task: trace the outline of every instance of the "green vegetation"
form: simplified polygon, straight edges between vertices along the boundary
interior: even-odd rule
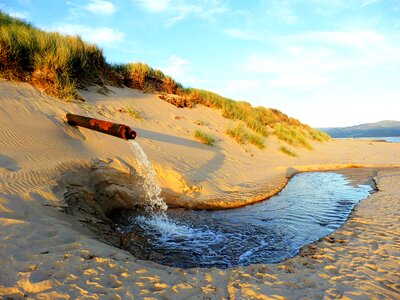
[[[195,130],[194,132],[194,136],[197,140],[206,145],[213,146],[214,146],[215,140],[212,136],[203,132],[199,130]]]
[[[0,77],[12,80],[13,79],[28,81],[50,95],[66,100],[79,99],[75,89],[95,84],[103,85],[114,81],[118,76],[105,61],[102,51],[94,45],[83,42],[79,37],[66,36],[58,33],[50,33],[39,30],[28,23],[11,17],[1,12],[0,13]]]
[[[227,135],[233,138],[240,144],[244,144],[248,142],[254,145],[258,148],[261,149],[265,148],[265,145],[263,139],[260,135],[249,132],[244,126],[243,123],[238,123],[235,127],[230,127],[225,131]]]
[[[232,138],[233,138],[240,144],[245,144],[247,139],[247,132],[243,126],[243,125],[240,123],[233,127],[229,127],[225,132],[226,134]]]
[[[143,119],[143,118],[140,112],[137,110],[133,108],[128,106],[128,107],[125,108],[126,113],[130,115],[132,118],[139,119]]]
[[[255,146],[260,149],[264,149],[265,147],[264,141],[263,141],[262,137],[256,134],[251,134],[249,133],[248,137],[248,141]]]
[[[113,68],[123,79],[123,84],[128,87],[138,89],[148,93],[162,92],[170,94],[183,94],[183,89],[182,85],[163,73],[159,70],[155,70],[146,64],[139,62],[135,63],[131,63],[125,64],[114,65]]]
[[[280,149],[282,152],[290,156],[296,157],[297,155],[297,154],[285,146],[281,146]]]
[[[327,133],[313,129],[309,127],[308,126],[309,133],[312,139],[319,142],[324,142],[329,140],[330,138],[330,137]]]
[[[312,148],[310,144],[306,135],[303,130],[297,126],[288,125],[283,123],[278,123],[275,127],[273,133],[280,139],[293,146],[301,146],[307,149],[311,150]]]
[[[220,110],[223,117],[237,121],[242,121],[247,127],[261,136],[247,137],[248,141],[261,145],[262,137],[267,137],[271,132],[280,139],[291,145],[311,149],[310,140],[322,142],[328,140],[329,136],[313,129],[288,116],[277,110],[263,107],[255,107],[244,101],[235,101],[212,92],[193,88],[186,88],[169,76],[141,62],[113,65],[107,63],[101,49],[95,45],[84,42],[78,37],[64,35],[54,32],[46,32],[36,28],[27,22],[11,17],[0,11],[0,77],[11,80],[20,80],[29,82],[48,94],[67,101],[78,100],[84,100],[78,94],[76,89],[83,89],[92,85],[97,85],[107,90],[106,85],[125,86],[141,90],[145,92],[159,93],[161,98],[178,107],[192,107],[198,104]]]

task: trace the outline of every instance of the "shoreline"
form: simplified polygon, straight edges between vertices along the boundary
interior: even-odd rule
[[[393,169],[400,168],[400,164],[379,165],[342,164],[344,165],[339,165],[297,166],[290,168],[289,174],[280,176],[274,180],[272,188],[270,182],[268,188],[262,188],[262,187],[252,191],[247,191],[248,194],[256,194],[249,197],[240,193],[236,194],[226,194],[214,195],[207,197],[196,199],[188,198],[190,199],[181,198],[177,199],[171,198],[166,200],[167,205],[171,205],[172,208],[177,207],[196,210],[213,210],[234,209],[264,201],[265,201],[274,196],[283,190],[292,177],[298,174],[308,172],[324,172],[354,169],[370,169],[374,170]]]

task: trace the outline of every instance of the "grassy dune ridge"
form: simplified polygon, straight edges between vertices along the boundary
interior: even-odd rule
[[[277,110],[263,107],[254,107],[245,101],[235,101],[212,92],[194,88],[186,88],[169,76],[141,62],[114,65],[107,63],[102,51],[96,45],[85,42],[78,36],[63,35],[56,32],[45,32],[20,19],[14,18],[0,11],[0,77],[10,80],[19,80],[29,82],[49,95],[68,101],[84,100],[77,94],[77,89],[83,89],[92,85],[100,85],[125,86],[146,92],[177,95],[173,97],[159,97],[179,107],[192,107],[198,104],[221,110],[223,116],[229,119],[241,121],[251,130],[263,137],[267,137],[271,133],[290,145],[311,149],[310,139],[322,142],[329,139],[328,135],[301,123]]]

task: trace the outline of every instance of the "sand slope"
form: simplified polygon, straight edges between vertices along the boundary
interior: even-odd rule
[[[65,182],[80,185],[83,179],[74,171],[104,164],[118,172],[128,174],[136,163],[129,145],[126,141],[87,130],[72,128],[65,123],[65,112],[71,112],[128,124],[138,131],[138,140],[151,160],[169,204],[193,207],[228,207],[245,204],[277,191],[295,171],[340,168],[348,165],[393,166],[400,164],[400,145],[380,142],[335,140],[324,144],[314,143],[314,151],[299,150],[297,159],[278,152],[280,142],[274,138],[266,140],[267,149],[259,150],[250,145],[241,146],[223,133],[231,121],[222,118],[219,112],[203,107],[192,109],[179,109],[155,97],[134,90],[112,88],[108,95],[99,94],[96,87],[82,92],[89,102],[81,104],[63,103],[44,95],[28,84],[0,81],[0,267],[0,296],[13,298],[50,299],[100,298],[111,299],[148,298],[165,299],[244,299],[332,297],[365,298],[371,297],[396,298],[399,294],[399,213],[400,176],[398,171],[379,172],[377,179],[380,192],[371,196],[358,207],[352,219],[335,234],[335,240],[324,240],[304,250],[302,255],[278,265],[260,265],[229,270],[178,270],[135,259],[128,253],[98,241],[85,225],[87,220],[78,221],[64,212]],[[215,136],[217,140],[215,148],[203,145],[192,139],[192,131],[198,128]],[[134,120],[123,111],[128,105],[142,112],[144,120]],[[206,126],[195,125],[196,120],[207,122]]]

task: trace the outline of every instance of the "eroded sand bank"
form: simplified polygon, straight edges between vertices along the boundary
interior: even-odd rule
[[[134,165],[131,149],[124,141],[87,130],[72,128],[65,123],[65,112],[73,112],[128,124],[138,131],[138,140],[154,165],[158,180],[169,203],[195,207],[209,201],[215,206],[228,207],[280,187],[295,171],[339,168],[351,165],[364,166],[397,166],[400,161],[400,145],[381,142],[333,140],[324,144],[314,143],[314,151],[298,150],[298,157],[293,158],[279,152],[280,142],[271,137],[265,150],[259,150],[250,145],[241,146],[223,133],[230,121],[222,118],[218,112],[207,108],[179,109],[152,96],[128,89],[115,89],[106,96],[99,94],[95,90],[84,92],[89,101],[84,104],[62,103],[48,97],[26,84],[15,84],[3,81],[0,85],[0,218],[0,295],[5,298],[51,299],[56,298],[112,298],[215,299],[261,299],[285,297],[292,298],[397,298],[400,292],[398,264],[400,252],[399,231],[400,170],[378,171],[376,178],[379,192],[362,201],[346,224],[333,235],[304,249],[299,256],[277,265],[257,265],[226,270],[210,269],[180,270],[138,260],[126,252],[96,240],[86,225],[87,220],[76,221],[76,217],[64,214],[65,182],[83,186],[83,173],[70,170],[87,170],[94,165],[106,164],[116,172],[127,174]],[[199,127],[193,122],[200,119],[208,123],[200,128],[217,137],[217,147],[209,147],[192,140],[192,130]],[[143,112],[144,121],[134,120],[120,110],[129,105]],[[117,184],[114,191],[120,193],[122,185]]]

